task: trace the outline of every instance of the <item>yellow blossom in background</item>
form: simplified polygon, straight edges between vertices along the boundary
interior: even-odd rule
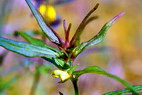
[[[45,5],[43,4],[39,7],[39,11],[47,21],[52,22],[54,22],[56,19],[56,15],[57,17],[56,12],[53,6],[49,5]]]

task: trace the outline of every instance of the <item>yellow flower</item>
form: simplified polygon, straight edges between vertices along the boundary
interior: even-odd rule
[[[42,4],[41,6],[40,4],[39,11],[46,20],[50,22],[54,22],[55,21],[57,16],[56,13],[56,12],[53,6],[49,5]]]
[[[67,80],[72,76],[65,71],[59,70],[55,70],[52,74],[52,76],[56,78],[60,78],[62,82],[66,81]]]

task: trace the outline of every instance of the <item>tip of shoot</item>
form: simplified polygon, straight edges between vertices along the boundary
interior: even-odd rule
[[[115,21],[125,14],[125,12],[122,12],[109,21],[109,23],[113,24]]]

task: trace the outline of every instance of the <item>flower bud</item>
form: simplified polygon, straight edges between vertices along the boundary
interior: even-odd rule
[[[56,78],[60,78],[62,82],[66,81],[67,80],[72,76],[65,71],[59,70],[55,70],[52,74],[52,76]]]

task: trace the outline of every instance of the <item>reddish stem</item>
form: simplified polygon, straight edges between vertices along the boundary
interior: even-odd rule
[[[90,11],[88,13],[82,21],[76,31],[76,32],[73,37],[70,43],[71,47],[73,46],[71,45],[74,45],[76,40],[79,38],[82,32],[82,30],[84,27],[84,25],[91,14],[98,8],[99,4],[98,2],[95,7]]]
[[[63,24],[65,35],[65,39],[64,48],[67,48],[69,45],[69,35],[71,27],[71,22],[69,25],[67,30],[66,27],[66,21],[64,19]]]
[[[72,24],[70,23],[66,32],[65,41],[65,47],[68,47],[69,45],[69,35]]]

